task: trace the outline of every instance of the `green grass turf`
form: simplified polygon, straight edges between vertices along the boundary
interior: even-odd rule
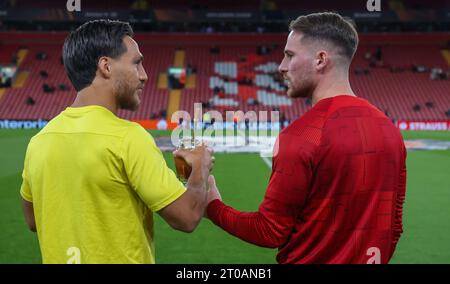
[[[276,250],[260,248],[243,242],[219,229],[208,220],[203,220],[195,232],[190,235],[172,230],[157,214],[156,222],[156,258],[158,263],[275,263]],[[267,182],[270,174],[270,170],[257,154],[216,154],[215,168],[213,171],[223,199],[238,210],[247,211],[255,211],[263,198]],[[174,168],[171,154],[166,152],[165,156],[170,167]],[[241,177],[251,169],[251,176]]]
[[[405,229],[391,263],[450,263],[450,223],[448,219],[450,215],[450,177],[449,173],[450,163],[450,150],[445,151],[412,151],[408,153],[408,175],[407,192],[404,215]],[[27,230],[20,207],[19,190],[25,150],[29,139],[38,131],[24,130],[0,130],[0,263],[41,263],[37,236]],[[257,247],[234,238],[211,224],[208,220],[204,220],[193,234],[187,234],[174,231],[156,214],[155,223],[156,259],[158,263],[275,263],[276,250]],[[225,202],[237,209],[245,211],[255,211],[262,200],[269,176],[271,172],[258,155],[252,154],[216,154],[216,164],[213,172]],[[405,139],[424,139],[429,138],[450,141],[450,132],[403,132]],[[173,162],[170,152],[165,155],[169,166],[173,168]],[[151,132],[155,136],[164,135],[168,132]]]
[[[404,232],[391,263],[450,263],[450,224],[449,220],[450,212],[450,150],[444,151],[412,151],[408,153],[407,164],[407,190],[404,211]]]
[[[428,139],[444,141],[450,141],[450,131],[402,131],[402,136],[403,134],[404,139]]]
[[[28,229],[22,214],[19,191],[21,183],[21,176],[26,148],[29,140],[38,131],[24,130],[0,130],[0,230],[0,263],[40,263],[41,259],[37,239],[34,233],[31,233]]]

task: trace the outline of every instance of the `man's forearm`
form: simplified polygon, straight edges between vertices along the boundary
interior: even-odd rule
[[[192,197],[192,203],[191,210],[195,213],[196,217],[195,219],[199,222],[204,214],[205,209],[207,204],[207,180],[210,172],[206,169],[202,169],[202,167],[193,167],[191,174],[186,185],[188,190],[188,194]]]
[[[276,222],[271,222],[266,218],[264,218],[260,212],[242,212],[224,204],[221,200],[216,199],[209,203],[207,208],[209,219],[215,224],[227,232],[247,242],[263,247],[275,248],[280,246],[285,240],[287,235],[285,230],[281,229],[284,227]]]

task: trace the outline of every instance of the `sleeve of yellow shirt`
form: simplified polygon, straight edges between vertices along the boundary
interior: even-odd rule
[[[22,174],[22,183],[20,191],[22,198],[29,202],[32,202],[32,196],[31,187],[30,189],[27,173],[27,169],[28,165],[27,160],[27,154],[25,160],[24,164],[24,168]]]
[[[150,209],[154,212],[158,211],[173,202],[184,193],[186,189],[183,185],[176,177],[174,173],[167,165],[160,150],[156,145],[153,139],[147,131],[138,124],[132,126],[124,138],[123,145],[123,159],[126,173],[131,186]]]

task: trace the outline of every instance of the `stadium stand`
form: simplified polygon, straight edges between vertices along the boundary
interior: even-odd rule
[[[248,39],[246,35],[211,35],[211,37],[182,35],[173,36],[155,35],[138,35],[137,39],[145,58],[144,63],[149,79],[141,99],[142,103],[140,110],[134,113],[122,111],[118,114],[128,119],[149,119],[153,114],[168,110],[170,105],[169,117],[173,109],[185,110],[192,113],[195,101],[203,103],[207,110],[214,109],[221,111],[232,110],[254,111],[278,109],[290,120],[294,119],[305,112],[310,107],[304,99],[292,100],[286,96],[282,80],[275,75],[283,54],[285,35],[252,35],[253,39]],[[433,38],[415,35],[415,41],[408,35],[396,36],[366,35],[362,37],[361,44],[351,68],[351,82],[356,94],[369,100],[394,120],[445,120],[450,104],[450,80],[430,80],[429,72],[418,73],[412,71],[412,65],[422,65],[428,68],[439,68],[449,71],[449,64],[446,60],[443,50],[445,36],[437,34]],[[1,33],[0,40],[9,54],[13,54],[19,46],[26,42],[28,54],[20,66],[20,70],[29,74],[21,86],[17,86],[6,90],[0,100],[0,119],[51,119],[71,103],[75,96],[75,90],[71,87],[69,91],[57,87],[53,93],[45,93],[42,89],[43,83],[50,86],[71,85],[64,71],[60,56],[62,41],[65,35],[60,33],[55,39],[53,35],[22,34],[15,39],[8,38],[8,33]],[[188,64],[197,67],[195,77],[190,77],[190,88],[185,88],[178,95],[175,103],[169,104],[169,92],[165,78],[168,67],[180,64],[184,66]],[[374,55],[381,42],[382,48],[382,59],[374,63],[368,55]],[[258,46],[262,44],[268,45],[270,50],[266,55],[257,55]],[[47,59],[41,61],[34,56],[41,52],[47,54]],[[210,53],[212,45],[221,47],[219,53]],[[27,97],[32,97],[35,104],[26,104]],[[8,61],[8,56],[2,52],[2,61]],[[359,75],[355,73],[357,69],[368,70]],[[43,69],[49,76],[40,76]],[[419,105],[421,110],[414,110],[414,105]]]

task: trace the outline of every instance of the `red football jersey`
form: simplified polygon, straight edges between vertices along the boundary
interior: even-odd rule
[[[320,100],[313,108],[291,124],[281,132],[275,145],[271,176],[264,199],[257,212],[240,212],[215,199],[208,206],[208,215],[213,222],[231,234],[243,240],[264,247],[278,248],[277,262],[282,263],[386,263],[390,260],[402,232],[402,209],[405,196],[406,180],[406,152],[401,134],[386,116],[364,99],[346,95]]]

